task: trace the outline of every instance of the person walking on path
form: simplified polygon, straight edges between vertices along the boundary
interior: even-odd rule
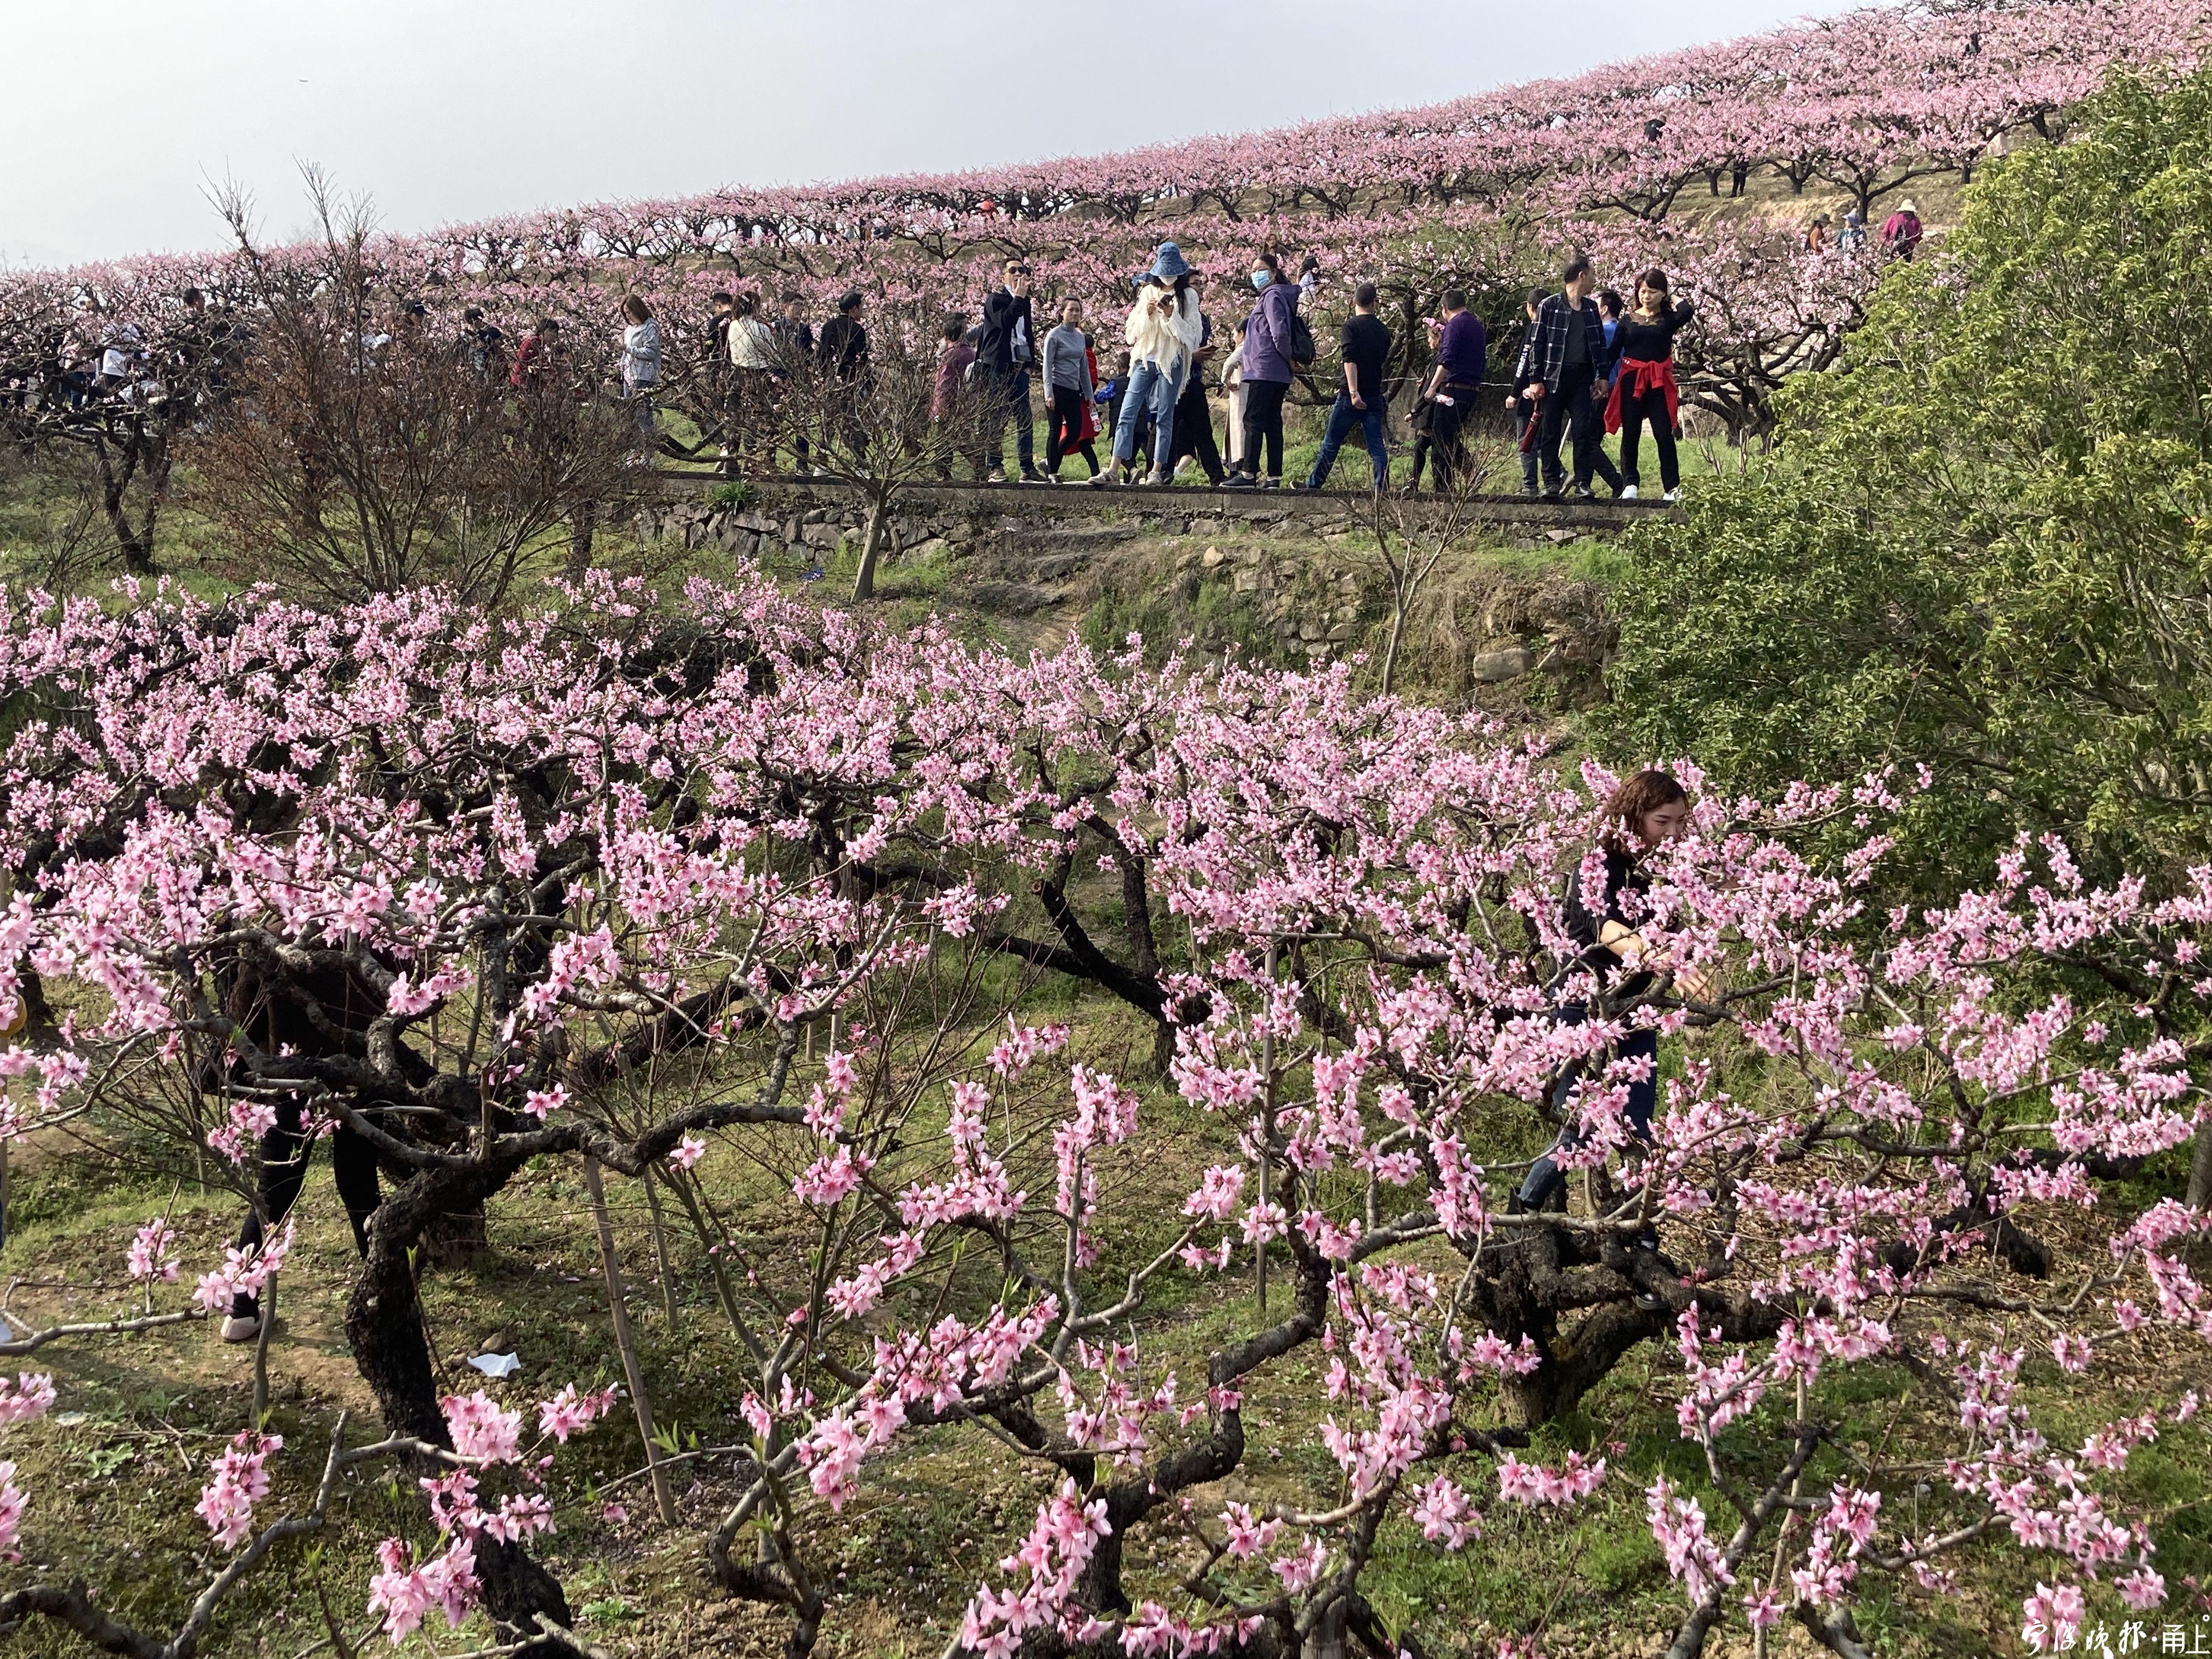
[[[1539,310],[1530,353],[1530,375],[1522,394],[1541,404],[1538,451],[1545,495],[1557,499],[1563,492],[1565,481],[1559,452],[1562,436],[1571,436],[1573,448],[1572,489],[1577,495],[1589,496],[1593,473],[1603,477],[1617,494],[1621,478],[1601,447],[1601,400],[1610,390],[1598,377],[1606,356],[1601,319],[1590,294],[1595,283],[1588,259],[1577,256],[1561,270],[1562,292],[1548,296]]]
[[[1242,319],[1234,325],[1237,343],[1223,364],[1218,388],[1227,404],[1226,434],[1226,461],[1229,472],[1240,471],[1243,456],[1243,434],[1245,403],[1243,380],[1243,344],[1249,325]]]
[[[1224,471],[1213,432],[1206,383],[1206,366],[1218,349],[1212,341],[1211,320],[1200,308],[1200,343],[1194,350],[1175,411],[1175,439],[1166,463],[1171,477],[1177,473],[1185,457],[1195,459],[1211,484],[1218,487],[1224,482]]]
[[[728,408],[731,453],[740,458],[766,449],[772,461],[773,374],[780,343],[775,330],[758,314],[758,297],[748,292],[735,298],[725,334],[731,380]]]
[[[1003,283],[984,302],[976,345],[979,375],[985,377],[994,404],[987,428],[986,450],[992,460],[991,480],[1003,481],[1002,453],[1005,428],[1009,419],[1014,422],[1020,476],[1024,483],[1042,482],[1035,466],[1033,419],[1030,402],[1030,371],[1036,355],[1029,266],[1017,258],[1006,263]]]
[[[1624,319],[1620,334],[1621,354],[1606,409],[1607,431],[1621,433],[1622,499],[1635,499],[1639,493],[1639,429],[1648,421],[1659,453],[1662,482],[1667,501],[1680,499],[1680,480],[1676,444],[1680,395],[1672,358],[1674,337],[1694,316],[1691,303],[1671,304],[1666,273],[1655,268],[1638,280],[1637,305]]]
[[[1440,296],[1445,319],[1425,392],[1431,404],[1431,429],[1435,488],[1441,492],[1452,489],[1465,461],[1463,434],[1487,370],[1486,332],[1480,319],[1467,308],[1465,293],[1452,288]]]
[[[1429,392],[1443,329],[1442,320],[1433,315],[1421,319],[1426,340],[1427,356],[1419,373],[1413,381],[1414,397],[1406,419],[1413,441],[1407,477],[1403,487],[1408,494],[1416,491],[1432,454],[1434,444],[1433,428],[1437,410]]]
[[[1063,457],[1071,452],[1082,454],[1095,477],[1101,471],[1095,450],[1085,434],[1085,416],[1096,388],[1086,337],[1081,327],[1083,308],[1080,301],[1071,297],[1061,304],[1060,323],[1045,337],[1042,364],[1046,393],[1048,398],[1045,475],[1057,482]]]
[[[1513,417],[1524,494],[1531,496],[1540,495],[1539,463],[1536,447],[1540,413],[1540,401],[1520,396],[1521,389],[1534,374],[1530,356],[1535,337],[1535,325],[1540,306],[1548,296],[1547,289],[1532,289],[1525,302],[1525,323],[1504,405],[1509,416]]]
[[[1375,283],[1364,282],[1355,291],[1353,316],[1344,325],[1340,344],[1344,381],[1333,403],[1322,447],[1304,488],[1316,490],[1325,485],[1340,449],[1356,422],[1360,427],[1370,463],[1373,488],[1378,494],[1388,487],[1389,457],[1385,440],[1386,398],[1382,374],[1392,342],[1391,331],[1376,316],[1378,295]]]
[[[1863,251],[1867,239],[1864,216],[1856,207],[1845,213],[1843,225],[1838,234],[1835,245],[1837,251],[1850,253]]]
[[[974,433],[962,434],[956,428],[965,412],[962,408],[962,394],[977,356],[974,346],[966,340],[966,318],[956,313],[948,317],[943,327],[939,356],[933,387],[932,419],[940,434],[940,447],[935,468],[940,479],[950,483],[953,454],[962,447],[963,437],[973,440]],[[979,444],[969,459],[975,481],[983,482],[990,465]]]
[[[1121,398],[1111,465],[1091,483],[1119,483],[1127,476],[1136,456],[1136,430],[1141,415],[1149,414],[1153,421],[1152,467],[1146,482],[1158,485],[1168,484],[1176,405],[1194,352],[1201,341],[1202,328],[1196,295],[1190,291],[1191,268],[1174,241],[1160,243],[1152,266],[1138,278],[1138,297],[1126,321],[1124,333],[1130,356],[1129,380]]]
[[[823,441],[825,447],[842,444],[849,465],[856,469],[865,465],[866,442],[860,407],[868,368],[869,343],[866,326],[860,321],[864,295],[854,289],[840,299],[836,314],[823,328],[816,349],[819,368],[830,382]]]
[[[1284,276],[1279,256],[1270,252],[1257,257],[1250,277],[1259,298],[1248,319],[1243,349],[1242,377],[1246,408],[1239,471],[1227,481],[1233,487],[1251,487],[1259,482],[1258,471],[1264,448],[1269,488],[1279,485],[1282,472],[1283,407],[1297,369],[1297,286]]]
[[[1913,260],[1923,234],[1923,228],[1914,202],[1907,198],[1885,222],[1881,233],[1881,246],[1887,252],[1909,262]]]
[[[795,367],[813,362],[817,343],[814,331],[805,317],[805,301],[799,290],[786,290],[781,296],[781,316],[776,325],[778,350],[775,381],[780,390],[787,388]],[[778,426],[789,426],[796,471],[803,476],[809,471],[810,441],[803,427],[787,419],[787,411],[779,408],[775,416]]]

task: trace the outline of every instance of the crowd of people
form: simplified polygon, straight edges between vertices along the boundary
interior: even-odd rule
[[[1427,330],[1425,365],[1392,375],[1394,337],[1371,282],[1356,285],[1329,374],[1304,311],[1321,283],[1310,258],[1294,276],[1272,251],[1252,261],[1249,303],[1207,303],[1196,270],[1171,240],[1133,278],[1120,347],[1107,365],[1080,299],[1040,300],[1027,264],[1012,258],[976,314],[945,318],[937,357],[931,414],[946,432],[936,470],[950,480],[958,462],[981,483],[1008,481],[1007,430],[1012,428],[1013,475],[1024,483],[1059,483],[1071,456],[1084,460],[1091,485],[1168,484],[1188,467],[1220,488],[1269,489],[1285,485],[1286,407],[1301,385],[1327,410],[1318,455],[1291,489],[1323,489],[1343,446],[1357,433],[1367,453],[1371,488],[1390,489],[1390,403],[1403,395],[1414,452],[1405,488],[1448,489],[1470,481],[1469,441],[1481,422],[1496,425],[1491,337],[1461,289],[1446,289]],[[1667,497],[1678,495],[1680,392],[1672,364],[1674,337],[1694,317],[1691,305],[1672,301],[1664,271],[1644,272],[1631,305],[1609,290],[1595,297],[1589,261],[1577,258],[1563,270],[1559,289],[1531,293],[1502,400],[1529,495],[1588,495],[1597,476],[1625,500],[1638,496],[1642,430],[1650,428]],[[785,457],[802,472],[834,471],[841,419],[811,432],[793,420],[779,387],[804,363],[830,381],[858,384],[869,372],[864,296],[848,293],[817,336],[794,290],[771,316],[757,295],[714,295],[715,354],[726,379],[722,453],[732,470],[775,471]],[[649,387],[659,355],[625,338],[625,358],[647,366],[624,386]],[[1620,465],[1605,453],[1604,435],[1620,434]],[[1041,412],[1047,430],[1041,456],[1034,429]]]
[[[1042,300],[1025,262],[1011,258],[975,313],[948,315],[942,326],[930,412],[940,432],[935,467],[948,480],[960,463],[978,483],[1006,482],[1011,427],[1013,475],[1024,483],[1058,483],[1071,456],[1085,462],[1090,484],[1171,483],[1186,468],[1231,489],[1281,488],[1285,481],[1285,412],[1299,389],[1325,414],[1317,455],[1291,489],[1325,488],[1345,443],[1359,436],[1374,490],[1391,489],[1391,404],[1400,399],[1413,453],[1403,489],[1474,487],[1469,440],[1479,431],[1509,434],[1518,448],[1521,489],[1534,496],[1589,496],[1600,479],[1620,499],[1638,499],[1647,429],[1666,499],[1679,495],[1681,392],[1674,365],[1675,340],[1696,316],[1657,268],[1642,273],[1631,296],[1598,289],[1586,258],[1568,260],[1557,284],[1528,293],[1517,341],[1495,341],[1461,289],[1445,289],[1419,354],[1401,355],[1372,283],[1357,283],[1329,365],[1307,318],[1322,280],[1311,257],[1294,274],[1273,251],[1251,261],[1249,296],[1211,297],[1179,246],[1165,240],[1129,284],[1130,302],[1108,362],[1080,299]],[[719,405],[720,459],[731,472],[855,471],[864,453],[872,349],[864,295],[848,291],[817,325],[796,288],[771,297],[726,289],[711,295],[709,427]],[[525,393],[598,381],[631,408],[641,452],[653,447],[660,429],[659,400],[672,351],[648,301],[635,293],[621,298],[612,376],[568,347],[559,318],[542,318],[515,343],[477,306],[462,312],[455,348],[481,380]],[[99,331],[100,349],[73,363],[57,355],[46,387],[15,386],[15,400],[144,396],[159,370],[131,330]],[[1906,200],[1880,231],[1886,252],[1911,259],[1924,233],[1913,204]],[[235,356],[246,337],[212,317],[196,289],[185,301],[212,351]],[[399,330],[423,326],[422,305],[406,301],[361,340],[371,357]],[[1866,233],[1855,210],[1831,243],[1826,215],[1808,231],[1814,247],[1850,247]],[[799,380],[817,395],[794,398]]]

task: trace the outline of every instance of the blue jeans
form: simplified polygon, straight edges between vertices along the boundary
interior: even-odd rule
[[[1187,365],[1169,374],[1150,360],[1133,364],[1114,439],[1115,459],[1126,465],[1134,459],[1134,435],[1141,412],[1149,410],[1155,422],[1154,465],[1164,466],[1172,450],[1175,406],[1179,397]]]
[[[1317,489],[1326,483],[1339,452],[1357,422],[1362,428],[1364,441],[1371,465],[1374,488],[1379,492],[1387,487],[1389,458],[1384,439],[1384,405],[1379,402],[1371,402],[1364,410],[1354,409],[1348,392],[1340,390],[1333,404],[1322,446],[1306,487]]]
[[[1632,1030],[1607,1051],[1568,1066],[1554,1086],[1555,1097],[1564,1105],[1567,1089],[1589,1069],[1593,1085],[1612,1059],[1645,1058],[1652,1062],[1649,1077],[1628,1084],[1624,1113],[1632,1133],[1640,1140],[1650,1141],[1657,1096],[1657,1032],[1649,1027]],[[1533,1163],[1518,1193],[1525,1211],[1538,1212],[1565,1182],[1553,1154],[1574,1149],[1581,1141],[1571,1121],[1562,1128],[1552,1148]],[[1585,1006],[1568,1005],[1554,1011],[1554,1018],[1561,1024],[1581,1024],[1589,1018]]]

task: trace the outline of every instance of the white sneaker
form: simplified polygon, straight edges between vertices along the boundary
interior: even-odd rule
[[[232,1316],[226,1318],[220,1330],[221,1341],[228,1344],[236,1344],[255,1340],[259,1332],[259,1318],[258,1315],[250,1316]]]
[[[1617,499],[1629,501],[1638,499],[1638,487],[1634,484],[1626,484],[1618,493]]]
[[[1668,502],[1674,502],[1680,501],[1682,491],[1679,486],[1665,492],[1664,500]]]

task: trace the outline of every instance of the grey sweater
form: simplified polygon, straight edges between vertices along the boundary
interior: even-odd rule
[[[1057,325],[1047,335],[1044,344],[1044,381],[1047,387],[1061,386],[1075,389],[1087,398],[1094,390],[1086,355],[1085,337],[1081,330],[1064,324]]]

